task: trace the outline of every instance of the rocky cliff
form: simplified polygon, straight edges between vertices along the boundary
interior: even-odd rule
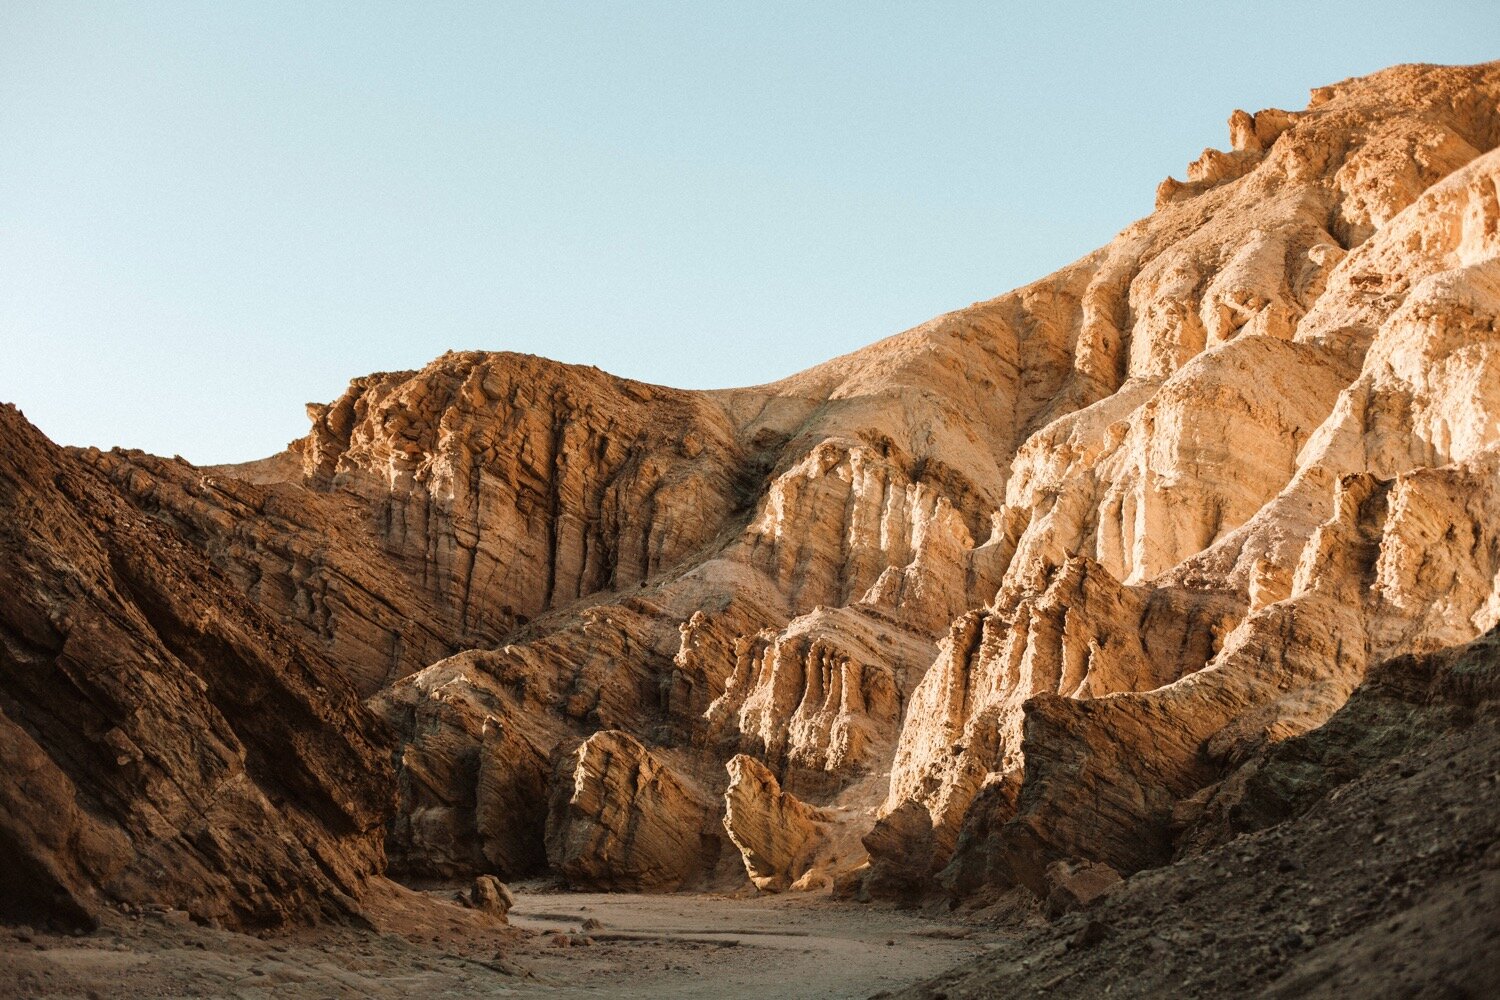
[[[0,415],[0,712],[0,911],[6,918],[89,924],[104,905],[149,903],[183,909],[202,921],[252,927],[356,916],[365,881],[382,869],[384,830],[393,812],[392,734],[366,711],[338,666],[216,571],[193,541],[136,507],[94,463],[51,445],[7,405]]]
[[[145,571],[163,536],[208,584],[183,585],[195,608],[155,614],[124,646],[161,644],[218,699],[228,656],[260,662],[274,690],[308,676],[276,738],[245,730],[244,773],[288,784],[271,808],[310,811],[364,871],[376,866],[381,823],[392,865],[413,875],[520,874],[550,866],[580,884],[651,890],[750,881],[764,889],[834,887],[859,896],[986,898],[1018,887],[1048,897],[1060,871],[1139,872],[1209,843],[1250,762],[1329,720],[1376,662],[1468,642],[1500,618],[1500,64],[1471,67],[1404,66],[1315,90],[1306,109],[1233,113],[1228,151],[1209,150],[1158,190],[1156,211],[1059,273],[768,386],[709,392],[675,391],[525,356],[450,352],[419,371],[357,378],[336,402],[310,407],[312,431],[275,460],[207,470],[134,453],[36,451],[86,480],[117,514],[88,514],[67,539],[23,516],[24,494],[3,497],[18,559],[120,546],[75,592],[91,602]],[[38,767],[58,766],[74,781],[100,781],[109,727],[138,703],[101,708],[99,725],[62,736],[39,719],[62,694],[24,686],[22,664],[58,647],[27,614],[6,617],[6,712]],[[66,791],[113,824],[163,793],[112,779],[112,800]],[[114,869],[76,869],[45,885],[104,886]],[[267,771],[255,756],[291,749],[302,763]],[[373,759],[347,787],[320,771]],[[26,587],[63,587],[57,566],[31,574]],[[50,651],[45,683],[67,687]],[[218,708],[233,730],[240,703]]]

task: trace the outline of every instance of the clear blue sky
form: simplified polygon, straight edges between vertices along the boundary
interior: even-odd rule
[[[1040,276],[1096,247],[1150,208],[1156,182],[1225,137],[1230,110],[1304,106],[1308,88],[1403,61],[1474,62],[1500,56],[1500,15],[1491,2],[697,4],[37,3],[0,3],[0,393],[60,443],[134,446],[204,462],[257,458],[305,432],[303,402],[334,398],[353,375],[420,365],[449,347],[528,351],[656,382],[704,388],[767,381]]]

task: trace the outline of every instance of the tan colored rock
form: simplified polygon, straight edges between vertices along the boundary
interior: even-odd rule
[[[420,877],[452,878],[478,872],[498,872],[509,879],[535,873],[546,865],[543,839],[553,746],[571,734],[533,683],[528,663],[502,654],[471,651],[442,661],[399,682],[369,701],[371,708],[388,722],[400,741],[397,765],[399,816],[388,837],[393,870]]]
[[[941,889],[965,897],[1020,883],[1046,897],[1048,866],[1086,857],[1126,875],[1167,860],[1230,774],[1328,719],[1376,660],[1468,641],[1500,620],[1500,201],[1500,64],[1471,67],[1403,66],[1317,90],[1305,111],[1235,112],[1228,151],[1206,151],[1182,182],[1164,181],[1155,213],[1060,272],[769,385],[711,392],[669,390],[526,356],[448,353],[421,370],[359,378],[282,457],[208,471],[135,453],[66,452],[69,474],[119,500],[69,539],[35,579],[52,579],[104,532],[165,531],[213,581],[211,602],[171,606],[204,635],[257,609],[265,628],[224,640],[255,664],[273,640],[340,675],[292,698],[347,722],[347,685],[395,735],[395,811],[387,844],[398,871],[446,877],[530,874],[550,862],[581,884],[662,889],[716,878],[723,795],[731,792],[734,831],[768,885],[848,875],[868,851],[861,892],[915,899]],[[81,787],[51,779],[15,813],[64,815],[51,885],[98,886],[93,856],[114,853],[114,836],[68,805]],[[96,726],[101,762],[139,769],[159,748],[119,711]],[[62,750],[19,724],[7,739],[19,769],[42,773]],[[92,595],[155,564],[132,546],[87,584]],[[54,648],[54,633],[12,615],[3,648]],[[12,525],[35,525],[28,494],[0,498]],[[367,779],[349,812],[369,848]],[[811,815],[829,861],[802,859]],[[15,551],[51,545],[42,529],[18,529]],[[740,753],[768,762],[776,789],[748,764],[725,770]],[[165,792],[121,783],[132,803]]]
[[[1022,725],[1024,705],[1035,696],[1048,691],[1072,698],[1095,698],[1117,692],[1151,689],[1201,668],[1211,658],[1238,617],[1238,602],[1225,595],[1126,588],[1089,559],[1073,559],[1059,570],[1041,596],[1023,599],[1010,614],[975,612],[956,623],[938,659],[915,693],[896,754],[886,808],[895,809],[906,799],[924,804],[938,832],[937,865],[942,866],[952,848],[965,814],[987,776],[1014,770],[1022,765]]]
[[[638,891],[666,891],[679,889],[709,874],[717,860],[722,843],[714,831],[717,811],[707,800],[636,740],[622,732],[604,730],[559,755],[546,828],[547,855],[551,864],[575,885]]]
[[[1213,777],[1200,754],[1223,760],[1316,726],[1340,704],[1367,663],[1367,642],[1380,654],[1461,640],[1491,622],[1496,578],[1487,555],[1468,574],[1463,553],[1488,552],[1467,527],[1485,518],[1495,490],[1485,471],[1418,469],[1436,457],[1401,423],[1413,398],[1440,400],[1444,389],[1414,391],[1409,380],[1454,367],[1417,361],[1405,381],[1372,349],[1351,388],[1348,363],[1331,350],[1313,389],[1268,389],[1267,402],[1279,411],[1289,402],[1309,407],[1277,470],[1256,471],[1249,476],[1272,490],[1250,499],[1220,541],[1202,537],[1145,569],[1144,579],[1161,574],[1202,587],[1244,587],[1257,612],[1202,670],[1155,692],[1097,704],[1048,699],[1029,704],[1022,752],[1026,774],[1016,816],[1001,829],[1011,860],[992,867],[1044,892],[1043,865],[1068,854],[1109,858],[1127,870],[1159,862],[1170,851],[1170,808]],[[1433,338],[1401,314],[1402,286],[1376,300],[1344,278],[1364,258],[1395,252],[1398,241],[1411,263],[1381,265],[1385,274],[1441,272],[1487,254],[1483,220],[1489,211],[1466,192],[1486,190],[1465,175],[1493,170],[1483,156],[1422,197],[1353,255],[1318,252],[1335,265],[1330,276],[1304,286],[1318,303],[1299,323],[1296,340],[1333,347],[1320,330],[1378,328]],[[1044,520],[1032,514],[1001,592],[1026,590],[1025,563],[1044,567],[1088,537],[1074,508],[1061,517],[1055,501]],[[1466,288],[1466,307],[1440,306],[1426,313],[1446,325],[1458,320],[1454,340],[1471,353],[1456,368],[1468,385],[1494,345],[1493,326],[1481,332],[1460,317],[1495,313],[1484,284],[1466,273],[1452,285]],[[1389,433],[1347,432],[1349,412],[1379,417],[1360,384],[1387,385],[1397,394]],[[1052,463],[1064,453],[1062,489],[1112,440],[1102,435],[1062,453],[1044,446],[1037,454]],[[1413,469],[1394,489],[1414,491],[1400,505],[1412,513],[1392,518],[1392,486],[1339,477],[1373,467],[1383,475]],[[1428,560],[1449,589],[1413,600],[1387,597],[1414,583]],[[1194,364],[1216,373],[1224,362],[1211,350],[1173,376],[1196,399]],[[1318,366],[1255,365],[1260,374],[1235,380],[1259,390],[1270,373],[1293,372],[1307,378]],[[1016,478],[1008,501],[1034,508],[1035,488]],[[1223,472],[1197,461],[1194,482],[1224,484]],[[976,774],[936,784],[939,797],[975,785]],[[1381,464],[1336,442],[1380,447]],[[1146,526],[1154,544],[1175,536],[1170,527]],[[1469,503],[1458,504],[1447,483],[1465,482]],[[1179,448],[1195,419],[1168,434]],[[1128,432],[1119,436],[1121,455],[1150,451],[1125,444]],[[1420,242],[1404,234],[1428,227],[1434,236]],[[1234,440],[1230,429],[1208,433],[1205,439]],[[1053,770],[1063,760],[1084,762],[1080,769]],[[1231,447],[1236,457],[1255,455],[1253,446]],[[1218,560],[1232,551],[1242,560],[1232,567]],[[1472,419],[1473,404],[1449,412]],[[1392,584],[1363,589],[1384,574]],[[1194,506],[1170,503],[1174,517]],[[1493,430],[1469,441],[1496,442]],[[1264,670],[1270,657],[1280,658],[1280,669]],[[1305,138],[1287,149],[1310,151]]]
[[[313,409],[314,427],[304,449],[304,471],[315,484],[355,491],[387,503],[384,544],[432,566],[437,590],[465,621],[502,615],[507,626],[598,590],[633,586],[712,538],[734,506],[738,456],[733,430],[717,407],[700,395],[649,386],[530,357],[473,353],[445,355],[422,371],[357,379],[338,402]],[[684,440],[692,440],[692,458],[682,452]]]
[[[1398,981],[1406,989],[1440,993],[1447,983],[1488,983],[1494,965],[1489,951],[1472,945],[1494,925],[1499,875],[1493,846],[1500,824],[1494,775],[1500,762],[1500,638],[1493,631],[1477,641],[1428,655],[1399,657],[1374,667],[1344,707],[1320,729],[1281,742],[1234,771],[1213,793],[1214,803],[1175,863],[1119,884],[1088,913],[1037,929],[900,996],[1014,996],[1040,994],[1088,1000],[1099,995],[1103,981],[1140,996],[1215,996],[1256,990],[1271,980],[1288,994],[1328,997],[1387,993]],[[1193,941],[1186,948],[1141,947],[1154,936]],[[1391,927],[1420,927],[1421,935],[1392,934]],[[1269,949],[1245,948],[1245,941],[1271,942]]]
[[[827,817],[783,790],[776,778],[762,763],[742,753],[728,762],[729,785],[725,795],[724,827],[730,839],[740,852],[748,875],[758,889],[775,892],[808,885],[819,860],[818,855],[827,845]],[[823,878],[831,884],[831,876],[823,872]]]
[[[482,875],[475,878],[465,896],[466,905],[485,913],[504,919],[514,904],[514,898],[508,886],[492,875]]]
[[[1252,170],[1260,158],[1249,150],[1239,150],[1228,153],[1213,149],[1205,149],[1198,159],[1189,165],[1187,171],[1188,181],[1208,186],[1237,178]]]
[[[739,640],[734,649],[734,669],[724,682],[723,694],[707,709],[707,719],[721,731],[738,732],[740,743],[770,759],[798,768],[850,777],[879,767],[900,724],[901,710],[917,671],[932,657],[932,647],[900,626],[847,609],[822,608],[793,620],[782,632],[765,631]]]

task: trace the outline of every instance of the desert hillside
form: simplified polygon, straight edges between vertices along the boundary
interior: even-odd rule
[[[135,452],[57,448],[9,407],[0,418],[0,821],[0,907],[7,919],[92,925],[119,907],[166,906],[233,929],[361,921],[397,880],[556,877],[579,889],[799,893],[1061,919],[936,992],[1044,986],[1066,962],[1129,963],[1132,925],[1217,881],[1214,913],[1291,914],[1307,901],[1253,892],[1257,873],[1305,850],[1334,896],[1373,811],[1394,815],[1370,871],[1417,864],[1424,891],[1473,882],[1461,959],[1431,974],[1473,974],[1496,936],[1494,637],[1500,601],[1500,62],[1471,67],[1403,66],[1313,90],[1307,108],[1232,113],[1226,150],[1209,150],[1158,188],[1154,213],[1062,271],[773,384],[705,393],[648,385],[529,356],[450,352],[419,370],[357,377],[279,457],[208,469]],[[1336,940],[1376,953],[1376,927],[1393,909],[1336,907]],[[1454,755],[1381,796],[1369,775],[1434,746]],[[1241,989],[1266,970],[1205,957],[1229,977],[1194,988]],[[1255,959],[1319,969],[1292,945]],[[1103,899],[1099,929],[1067,914]],[[1088,966],[1063,988],[1091,996]]]

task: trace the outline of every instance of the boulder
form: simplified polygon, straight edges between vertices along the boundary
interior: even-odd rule
[[[604,730],[557,755],[545,837],[548,860],[572,885],[612,890],[667,891],[681,889],[705,877],[718,859],[722,841],[716,832],[717,810],[706,797],[628,733]]]
[[[782,891],[809,877],[813,872],[819,851],[827,844],[827,822],[823,812],[807,805],[782,789],[775,776],[763,764],[751,757],[741,754],[732,758],[727,766],[730,780],[725,796],[724,828],[735,847],[739,849],[747,873],[757,888],[766,891]]]
[[[514,905],[514,897],[508,886],[493,875],[480,875],[475,878],[464,898],[467,906],[503,919]]]
[[[1123,881],[1119,873],[1106,864],[1090,862],[1074,862],[1058,861],[1049,866],[1046,873],[1048,891],[1044,901],[1044,913],[1053,920],[1066,913],[1091,907]]]

